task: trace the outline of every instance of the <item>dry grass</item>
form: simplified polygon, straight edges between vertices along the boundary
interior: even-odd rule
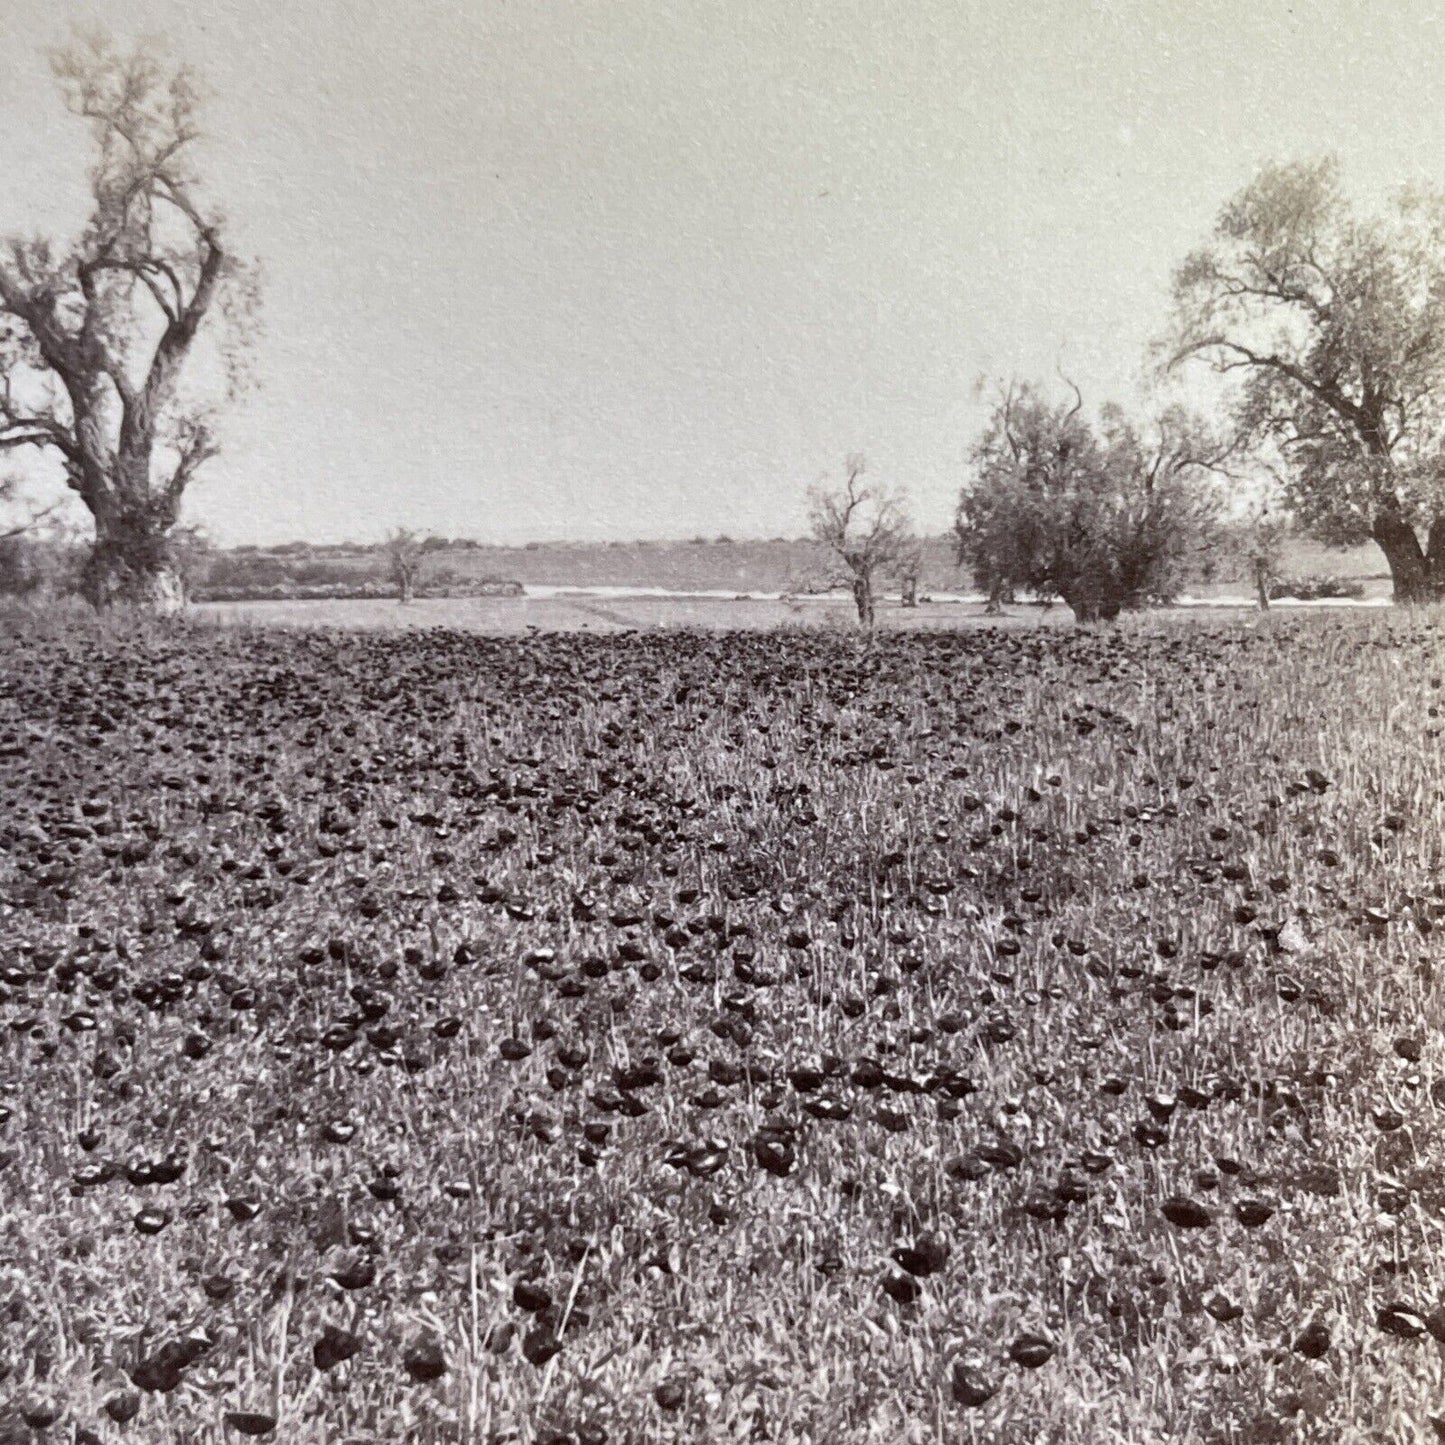
[[[733,631],[770,631],[780,628],[804,628],[851,632],[857,623],[853,603],[844,597],[790,601],[696,597],[614,597],[581,595],[544,598],[421,598],[403,607],[394,600],[289,601],[201,604],[192,609],[197,619],[225,625],[382,631],[442,628],[499,635],[569,631],[599,633],[692,628]],[[879,609],[879,625],[883,630],[968,629],[980,626],[1030,627],[1067,623],[1068,608],[1016,607],[1003,620],[986,617],[981,605],[947,604],[910,609],[886,604]]]
[[[1442,1055],[1438,972],[1445,814],[1438,617],[1315,617],[1137,620],[1109,634],[1059,628],[887,634],[866,647],[846,632],[487,637],[182,629],[136,635],[28,623],[10,630],[0,756],[5,813],[0,1210],[0,1384],[17,1440],[55,1411],[43,1439],[235,1439],[227,1410],[277,1417],[284,1441],[861,1441],[1422,1441],[1442,1403]],[[132,1392],[137,1364],[193,1329],[206,1334],[191,1364],[147,1374],[134,1421],[115,1427],[102,1404]],[[328,1324],[358,1337],[355,1358],[320,1372],[312,1349]],[[892,1253],[942,1240],[942,1267],[913,1279]],[[996,1392],[975,1408],[954,1398],[960,1361]],[[1009,1357],[1026,1331],[1053,1347],[1034,1370]],[[185,1171],[163,1185],[123,1170],[170,1157]],[[1205,1207],[1203,1228],[1170,1224],[1174,1195]],[[370,1261],[375,1281],[348,1292],[333,1277]],[[1309,1359],[1301,1335],[1316,1321],[1328,1347]],[[1246,1200],[1274,1211],[1256,1228],[1238,1217]],[[141,1208],[166,1211],[159,1233],[137,1230]]]

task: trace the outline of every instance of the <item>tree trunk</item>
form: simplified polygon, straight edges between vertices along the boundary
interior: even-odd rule
[[[81,590],[87,601],[98,610],[124,605],[163,614],[172,614],[182,610],[186,603],[184,584],[175,562],[166,528],[158,528],[145,521],[123,518],[96,518],[96,540],[82,573]]]
[[[1260,611],[1265,611],[1270,609],[1269,580],[1269,568],[1265,565],[1256,562],[1254,569],[1254,577],[1258,606]]]
[[[1066,603],[1073,612],[1077,623],[1111,622],[1116,621],[1122,609],[1123,599],[1111,590],[1092,583],[1084,583],[1071,588],[1067,593],[1062,594]]]
[[[411,604],[414,597],[414,578],[408,574],[403,574],[399,581],[399,602],[403,605]]]
[[[871,577],[865,574],[854,576],[853,591],[860,624],[871,631],[875,622],[875,608]]]
[[[901,606],[905,608],[916,608],[918,604],[918,579],[915,573],[907,573],[902,577],[901,588]]]
[[[1427,573],[1438,596],[1445,596],[1445,514],[1440,514],[1433,519],[1428,531],[1426,551],[1426,561]]]
[[[1430,553],[1423,548],[1414,529],[1393,510],[1384,510],[1375,519],[1371,534],[1385,555],[1391,574],[1395,603],[1407,605],[1418,605],[1440,600],[1445,593],[1445,523],[1438,517],[1430,528]]]

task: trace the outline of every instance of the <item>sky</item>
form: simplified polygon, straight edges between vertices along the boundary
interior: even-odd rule
[[[254,394],[225,423],[225,450],[191,491],[187,514],[221,543],[374,540],[396,525],[493,542],[800,535],[810,486],[840,478],[846,454],[863,452],[872,478],[906,489],[922,530],[945,531],[995,379],[1072,377],[1090,400],[1145,405],[1147,347],[1168,325],[1170,274],[1261,164],[1338,153],[1350,188],[1371,199],[1409,181],[1445,185],[1445,88],[1441,12],[1421,1],[1295,0],[986,0],[182,0],[0,0],[0,128],[7,140],[0,233],[72,230],[82,216],[88,132],[62,109],[45,56],[77,28],[104,27],[121,43],[156,35],[203,73],[211,94],[203,169],[239,250],[259,258],[267,279]]]

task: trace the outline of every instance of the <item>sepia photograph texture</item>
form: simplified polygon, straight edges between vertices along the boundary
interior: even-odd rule
[[[1295,0],[0,0],[0,1445],[1193,1445],[1429,1445],[1445,1423],[1445,5]]]

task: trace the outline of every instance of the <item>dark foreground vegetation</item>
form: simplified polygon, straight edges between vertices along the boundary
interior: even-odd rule
[[[1445,1359],[1445,1069],[1437,972],[1445,908],[1441,622],[1427,615],[1239,625],[1126,621],[1116,630],[839,635],[349,636],[15,627],[5,639],[0,821],[0,1438],[22,1440],[553,1441],[1347,1441],[1432,1439]]]

